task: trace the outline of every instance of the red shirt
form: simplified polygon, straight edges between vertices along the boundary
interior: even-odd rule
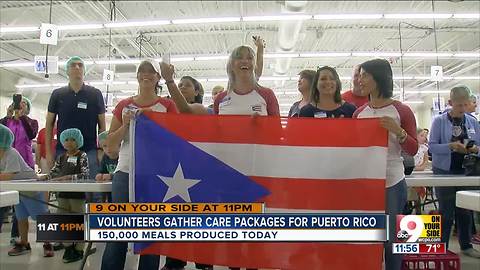
[[[342,99],[349,103],[353,104],[358,108],[359,108],[365,104],[368,103],[368,96],[358,96],[353,94],[352,90],[350,90],[342,94]]]
[[[37,144],[40,144],[40,154],[41,158],[46,158],[45,138],[46,132],[46,128],[42,128],[39,132],[37,138]],[[51,145],[52,153],[55,153],[56,143],[57,145],[57,139],[55,139],[57,133],[57,129],[55,127],[51,135],[55,138],[52,138],[52,143]]]

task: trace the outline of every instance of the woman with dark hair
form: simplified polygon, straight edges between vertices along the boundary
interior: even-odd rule
[[[329,118],[351,118],[356,109],[355,106],[342,100],[340,92],[341,92],[341,82],[338,74],[334,68],[327,66],[325,66],[318,69],[313,79],[310,92],[310,104],[303,107],[300,111],[299,116],[302,117]]]
[[[189,104],[197,103],[198,104],[202,104],[203,102],[203,86],[197,80],[190,76],[183,76],[180,81],[178,85],[178,88]]]
[[[370,94],[369,102],[355,111],[354,118],[380,118],[380,125],[389,132],[388,139],[386,180],[386,212],[389,216],[389,224],[394,227],[389,228],[389,240],[385,246],[385,269],[394,270],[401,270],[402,255],[392,255],[392,243],[396,236],[395,228],[396,220],[396,215],[401,214],[407,202],[407,187],[405,179],[403,162],[401,156],[402,150],[408,154],[413,156],[417,153],[418,147],[416,135],[416,122],[414,114],[409,107],[398,101],[392,99],[393,93],[393,75],[391,67],[388,61],[383,59],[374,59],[361,64],[360,79],[360,85],[362,92]]]
[[[294,103],[291,107],[288,114],[288,117],[298,117],[301,109],[310,103],[310,91],[312,83],[316,73],[314,70],[302,70],[299,74],[298,73],[299,77],[297,84],[298,91],[302,94],[302,99]]]
[[[38,130],[38,124],[37,120],[33,119],[28,116],[30,112],[31,108],[31,103],[29,99],[23,96],[22,97],[19,108],[15,110],[13,102],[7,109],[7,116],[1,119],[0,118],[0,123],[8,127],[13,133],[15,137],[15,141],[13,143],[13,147],[17,150],[28,165],[34,170],[35,162],[32,149],[32,140],[37,136]]]
[[[130,123],[138,113],[145,111],[149,111],[173,113],[178,113],[177,109],[175,105],[171,100],[160,97],[156,94],[158,82],[161,78],[159,64],[152,59],[148,59],[141,62],[137,69],[137,79],[139,86],[138,95],[121,100],[116,106],[113,112],[113,117],[106,141],[107,147],[114,148],[120,146],[118,162],[112,181],[112,203],[124,203],[129,202],[129,166],[131,157],[129,131]],[[101,265],[101,270],[111,270],[124,269],[128,244],[127,242],[107,242],[103,255]],[[160,258],[158,255],[141,255],[139,262],[138,269],[158,269]]]

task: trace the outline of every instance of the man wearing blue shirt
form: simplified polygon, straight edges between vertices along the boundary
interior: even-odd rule
[[[452,108],[438,116],[433,120],[430,132],[429,149],[432,154],[432,169],[434,174],[455,174],[462,175],[466,172],[462,166],[465,154],[472,154],[479,155],[480,133],[480,126],[477,120],[468,113],[468,107],[470,103],[470,90],[465,86],[458,86],[451,89],[449,104]],[[452,186],[454,187],[436,187],[436,194],[439,201],[439,209],[443,219],[442,226],[442,242],[446,242],[448,246],[451,229],[454,218],[457,222],[458,235],[458,239],[462,253],[468,256],[476,258],[480,258],[480,252],[474,249],[471,243],[472,229],[472,211],[465,209],[455,207],[456,192],[465,188]],[[466,145],[473,140],[473,146],[467,148]]]
[[[58,115],[57,130],[57,138],[60,138],[60,133],[66,129],[73,128],[78,128],[82,133],[84,140],[84,144],[81,150],[87,153],[90,171],[90,179],[94,179],[98,170],[97,151],[97,134],[105,131],[105,106],[103,97],[101,91],[94,87],[84,84],[84,80],[85,68],[83,60],[78,56],[74,56],[69,59],[66,64],[66,70],[69,80],[69,85],[54,90],[49,100],[47,117],[46,122],[46,145],[51,145],[53,126]],[[49,167],[52,168],[56,157],[64,151],[60,141],[57,142],[56,153],[53,153],[49,147],[46,148],[46,157]]]

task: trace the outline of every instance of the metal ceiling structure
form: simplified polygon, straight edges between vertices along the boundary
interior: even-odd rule
[[[202,79],[206,92],[204,104],[210,104],[210,89],[217,84],[226,85],[226,56],[235,47],[244,44],[254,47],[251,36],[260,34],[266,41],[264,70],[260,83],[275,90],[284,113],[297,98],[296,79],[299,71],[325,65],[334,66],[343,79],[343,88],[348,90],[353,66],[376,56],[386,58],[393,64],[397,94],[403,84],[406,94],[404,99],[413,103],[435,96],[437,89],[434,82],[430,81],[430,66],[440,64],[447,79],[439,85],[442,95],[455,84],[466,84],[476,90],[480,88],[480,3],[476,1],[260,1],[115,1],[115,20],[111,22],[113,1],[52,1],[52,23],[60,26],[58,44],[50,47],[49,55],[57,55],[61,61],[77,54],[90,63],[87,67],[87,80],[96,83],[99,89],[105,90],[106,86],[101,82],[103,69],[110,63],[116,74],[116,83],[108,88],[117,96],[121,97],[135,93],[135,61],[142,57],[160,58],[165,53],[171,54],[178,76],[188,75]],[[40,74],[34,74],[31,63],[35,56],[45,55],[45,45],[39,43],[39,25],[49,21],[50,1],[2,1],[0,11],[0,70],[7,70],[21,78],[17,85],[24,91],[35,91],[41,94],[48,94],[53,89],[52,85],[66,83],[65,71],[60,65],[60,72],[46,79]],[[45,85],[34,88],[22,87],[32,85]],[[27,32],[23,27],[34,27]],[[403,54],[403,70],[400,59]],[[144,38],[140,44],[140,34]],[[400,33],[402,46],[400,51]]]

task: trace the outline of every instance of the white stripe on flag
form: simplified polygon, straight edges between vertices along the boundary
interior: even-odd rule
[[[383,147],[310,147],[288,146],[260,145],[251,144],[205,143],[193,142],[192,144],[242,173],[251,176],[308,179],[354,179],[358,178],[385,179],[386,175],[386,161],[387,149]]]

